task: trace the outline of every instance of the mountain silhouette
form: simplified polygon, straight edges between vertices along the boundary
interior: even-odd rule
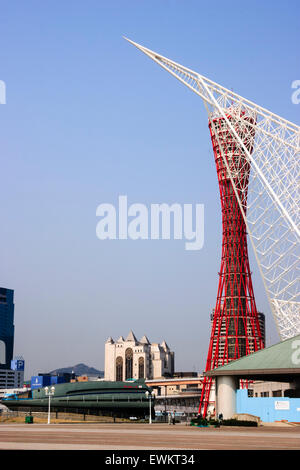
[[[65,373],[73,373],[76,375],[80,376],[84,375],[89,376],[95,376],[103,378],[104,376],[104,372],[88,366],[83,363],[80,363],[73,366],[72,366],[61,368],[56,369],[50,372],[49,373],[49,374],[54,375]]]

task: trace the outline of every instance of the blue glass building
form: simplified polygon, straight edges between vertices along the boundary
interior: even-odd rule
[[[11,369],[11,362],[13,358],[14,336],[14,292],[13,290],[0,287],[0,369]]]

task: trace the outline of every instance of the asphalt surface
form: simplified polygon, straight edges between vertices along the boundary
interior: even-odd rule
[[[243,427],[199,428],[182,425],[150,424],[52,424],[8,424],[2,423],[0,427],[0,450],[7,450],[150,450],[185,450],[210,450],[214,449],[223,450],[300,450],[300,426],[248,428]]]

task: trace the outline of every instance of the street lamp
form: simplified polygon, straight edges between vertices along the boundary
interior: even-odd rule
[[[151,404],[151,399],[154,398],[155,394],[152,390],[152,392],[146,391],[145,394],[147,399],[149,399],[149,424],[153,423],[152,422]]]
[[[45,395],[48,396],[49,401],[48,402],[48,423],[46,424],[50,424],[50,404],[51,398],[54,394],[55,390],[55,387],[53,386],[49,388],[47,385],[45,388]]]

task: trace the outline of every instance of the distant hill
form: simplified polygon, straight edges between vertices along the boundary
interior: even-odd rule
[[[49,374],[54,375],[61,373],[75,373],[75,375],[82,376],[82,375],[91,376],[97,376],[103,378],[104,376],[104,371],[100,371],[92,367],[90,367],[82,363],[80,363],[73,366],[56,369],[50,372],[49,373]]]

